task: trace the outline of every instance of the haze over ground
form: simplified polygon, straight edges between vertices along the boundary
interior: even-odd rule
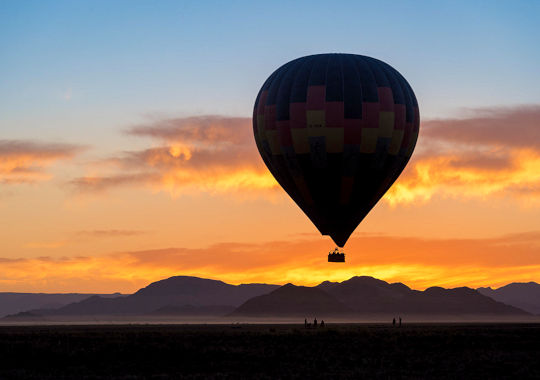
[[[3,2],[0,6],[0,74],[0,291],[129,293],[155,280],[179,274],[216,278],[232,283],[259,282],[314,285],[324,280],[343,280],[362,273],[393,282],[401,281],[419,290],[429,286],[494,286],[540,279],[539,243],[540,117],[540,52],[537,46],[539,3],[523,1],[499,5],[461,1],[444,4],[344,2],[341,7],[313,2],[258,4],[239,2],[225,6],[168,2],[62,2]],[[346,247],[347,265],[328,265],[324,254],[334,246],[328,237],[321,237],[308,220],[276,184],[258,156],[252,136],[250,120],[255,95],[265,78],[280,65],[299,56],[324,52],[343,52],[369,55],[386,61],[405,75],[418,97],[422,121],[418,146],[407,169],[387,195],[359,227]]]

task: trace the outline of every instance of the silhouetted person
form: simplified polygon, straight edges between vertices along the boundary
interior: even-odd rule
[[[313,324],[314,328],[317,328],[317,320],[315,317]]]
[[[308,325],[307,318],[305,320],[305,327],[306,329]]]
[[[396,324],[396,320],[394,317],[392,322],[393,326],[397,325]]]
[[[399,318],[399,326],[400,328],[402,324],[402,320],[400,316]]]
[[[324,328],[325,326],[324,320],[321,320],[320,325],[321,328]]]

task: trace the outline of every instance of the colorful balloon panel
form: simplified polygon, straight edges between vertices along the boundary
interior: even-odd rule
[[[382,61],[365,56],[349,54],[322,54],[298,58],[277,69],[265,82],[256,98],[253,117],[253,128],[257,147],[265,163],[278,182],[310,219],[323,235],[328,235],[342,248],[354,230],[398,177],[406,165],[415,147],[419,129],[419,112],[417,100],[409,84],[396,70]]]

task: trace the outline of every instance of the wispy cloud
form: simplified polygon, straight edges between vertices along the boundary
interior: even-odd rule
[[[404,172],[385,197],[385,201],[393,205],[430,200],[435,197],[464,199],[473,198],[484,199],[491,196],[540,201],[540,105],[469,110],[460,118],[423,121],[420,139],[412,159]],[[234,193],[261,195],[273,194],[278,185],[263,163],[254,144],[250,118],[215,116],[165,119],[133,127],[125,131],[129,135],[150,138],[153,146],[146,149],[124,152],[103,161],[111,164],[109,172],[75,178],[71,183],[79,192],[96,192],[123,186],[146,186],[159,191],[167,191],[176,196],[187,192]]]
[[[165,190],[175,195],[191,191],[223,192],[272,190],[277,188],[277,184],[260,159],[253,140],[251,122],[250,118],[234,118],[215,116],[206,116],[163,120],[147,125],[136,126],[125,132],[131,135],[149,137],[157,141],[159,146],[137,151],[124,152],[106,161],[113,163],[115,171],[108,175],[79,177],[70,182],[81,192],[101,191],[120,186],[133,185],[146,185],[158,190]]]
[[[84,146],[70,144],[50,143],[22,140],[0,140],[0,183],[7,184],[30,183],[49,179],[51,175],[47,173],[46,168],[56,161],[64,160],[68,160],[84,149]]]
[[[251,122],[251,118],[239,117],[230,117],[211,115],[205,116],[180,118],[161,120],[149,125],[141,125],[133,127],[127,130],[127,134],[151,137],[170,142],[175,141],[194,144],[201,143],[204,147],[212,143],[238,145],[252,144],[253,140]]]
[[[109,176],[88,176],[76,178],[70,181],[70,184],[78,190],[84,192],[98,192],[117,187],[129,185],[143,185],[149,182],[156,178],[156,174],[152,173],[130,173],[128,174],[113,174]]]
[[[434,197],[471,198],[483,199],[488,196],[511,197],[536,201],[540,200],[540,121],[540,105],[522,107],[469,110],[463,119],[430,120],[423,122],[417,151],[401,177],[385,198],[392,204],[426,201]]]
[[[312,286],[324,280],[342,281],[355,275],[370,275],[391,282],[402,282],[419,289],[434,285],[450,287],[457,286],[499,286],[514,281],[526,281],[537,280],[540,276],[540,231],[533,231],[490,238],[462,239],[428,239],[382,235],[360,235],[351,239],[347,248],[347,266],[330,265],[325,261],[329,243],[318,238],[308,237],[286,241],[273,241],[247,244],[234,242],[222,243],[199,248],[188,248],[176,247],[117,252],[108,254],[76,257],[42,257],[26,259],[0,259],[0,290],[81,291],[110,292],[115,291],[132,292],[150,282],[175,275],[190,275],[220,279],[231,283],[262,282],[282,284],[288,282]]]
[[[422,136],[447,142],[452,142],[474,147],[478,145],[497,147],[505,149],[509,147],[534,148],[540,149],[540,105],[530,105],[526,106],[481,108],[465,111],[464,117],[452,119],[439,119],[429,120],[423,123]]]

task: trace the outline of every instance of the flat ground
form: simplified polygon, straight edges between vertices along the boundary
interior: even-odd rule
[[[0,379],[120,378],[125,379],[150,378],[269,378],[457,378],[540,378],[540,324],[471,324],[405,325],[401,328],[384,325],[328,325],[323,329],[304,329],[303,325],[268,325],[105,325],[81,326],[0,326]]]

